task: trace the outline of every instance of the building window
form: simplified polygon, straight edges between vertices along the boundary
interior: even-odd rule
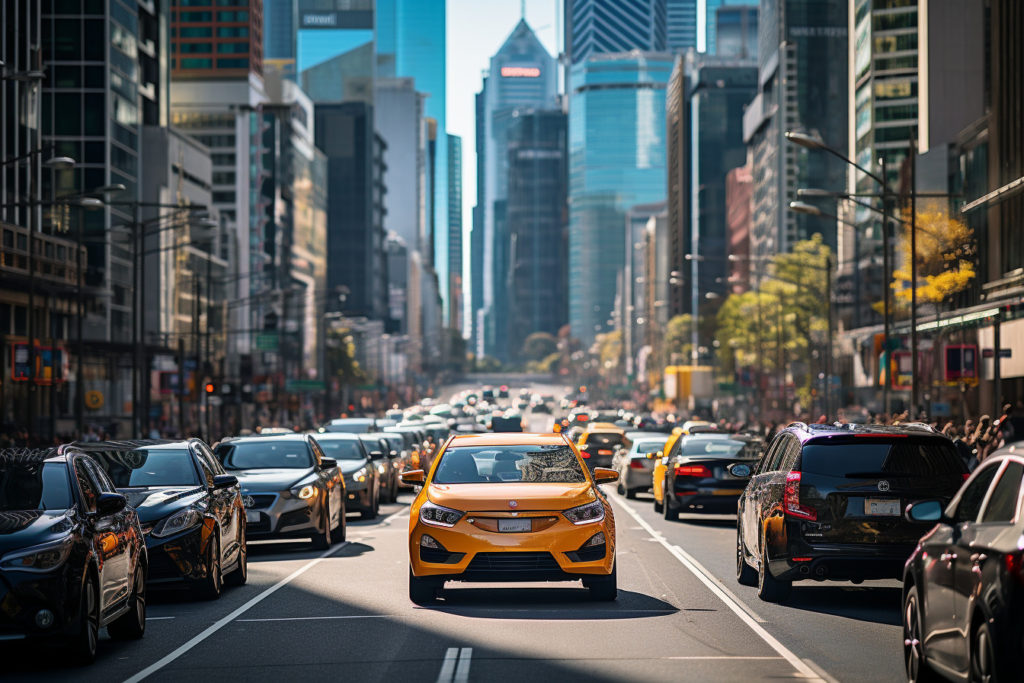
[[[212,60],[208,58],[183,58],[181,61],[181,68],[186,69],[208,69],[212,68]]]
[[[212,28],[208,26],[204,26],[200,27],[181,27],[177,30],[180,32],[180,37],[185,38],[205,38],[212,37]]]
[[[217,36],[222,38],[243,37],[249,37],[249,28],[246,26],[231,26],[223,27],[217,27]]]
[[[185,42],[183,43],[178,43],[178,51],[181,53],[192,53],[209,54],[212,50],[212,43],[197,43]]]
[[[248,22],[249,18],[248,15],[248,11],[218,11],[218,22]]]
[[[222,42],[217,44],[217,52],[223,54],[248,54],[249,50],[249,42],[230,42],[226,43]]]
[[[218,68],[248,68],[248,59],[218,59],[217,64]]]
[[[207,12],[197,11],[180,11],[178,17],[180,22],[208,22],[212,21],[212,12],[206,11]]]

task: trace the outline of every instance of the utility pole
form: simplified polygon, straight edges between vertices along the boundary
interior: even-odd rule
[[[890,285],[891,277],[890,254],[890,212],[891,204],[886,172],[886,161],[884,155],[880,158],[881,178],[887,182],[882,185],[883,214],[882,218],[883,252],[883,354],[886,363],[880,371],[884,379],[883,388],[883,411],[887,420],[891,418],[890,390],[891,382],[890,316]]]
[[[919,380],[917,312],[917,261],[916,238],[916,165],[917,145],[915,136],[912,132],[910,142],[909,156],[910,172],[910,234],[911,320],[911,407],[910,420],[916,420],[920,393]],[[1000,406],[994,407],[997,411]]]

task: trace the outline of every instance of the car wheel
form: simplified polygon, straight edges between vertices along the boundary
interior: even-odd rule
[[[941,679],[929,665],[924,656],[922,617],[920,613],[920,602],[916,586],[911,586],[905,599],[903,615],[904,627],[904,658],[908,683],[932,683]]]
[[[140,561],[136,567],[133,583],[133,591],[129,600],[130,608],[128,612],[108,625],[108,633],[111,638],[118,640],[134,640],[142,638],[145,632],[146,624],[146,573],[144,567]]]
[[[680,512],[679,509],[673,507],[670,501],[668,490],[670,490],[666,481],[663,491],[663,504],[662,506],[664,519],[668,521],[678,521]]]
[[[620,472],[620,477],[617,485],[616,490],[619,495],[626,495],[627,492],[623,484],[622,478]]]
[[[345,503],[342,501],[342,508],[339,517],[339,524],[337,528],[338,530],[336,536],[336,542],[343,543],[346,541],[347,533],[347,513]]]
[[[428,605],[432,604],[436,601],[438,592],[442,589],[443,583],[432,577],[416,577],[409,568],[409,597],[412,602],[418,605]]]
[[[91,575],[88,575],[83,584],[79,607],[80,617],[79,632],[73,637],[72,646],[74,658],[79,664],[91,664],[95,659],[99,633],[100,610],[96,583]]]
[[[360,519],[365,520],[371,520],[376,518],[379,504],[375,497],[371,499],[369,509],[360,511]]]
[[[654,512],[657,513],[663,513],[663,502],[659,502],[656,497],[653,504]]]
[[[636,499],[637,493],[637,489],[633,489],[627,488],[624,496],[628,499]]]
[[[976,628],[972,642],[970,657],[971,663],[970,680],[980,683],[990,683],[997,680],[994,648],[991,629],[988,623],[983,622]]]
[[[589,591],[589,596],[591,600],[600,602],[615,601],[617,598],[617,562],[610,575],[590,578],[584,581],[584,585]]]
[[[760,549],[760,557],[757,586],[759,598],[767,602],[783,602],[788,596],[792,587],[792,582],[781,581],[772,576],[768,568],[768,559],[765,540],[762,538]]]
[[[747,563],[745,550],[742,539],[742,530],[738,525],[737,530],[736,555],[736,574],[738,583],[745,586],[757,586],[759,581],[757,572]]]
[[[197,584],[195,591],[198,596],[206,600],[214,600],[220,597],[223,586],[223,568],[221,558],[221,547],[219,534],[215,532],[211,538],[208,547],[209,556],[207,560],[207,576]]]
[[[245,523],[243,520],[240,525],[239,537],[240,541],[238,553],[238,562],[236,568],[224,578],[227,584],[234,586],[239,586],[244,585],[247,581],[247,547],[245,527]]]
[[[322,522],[324,531],[322,533],[318,532],[311,533],[311,542],[314,548],[318,550],[325,550],[331,547],[333,542],[329,511],[325,510]]]

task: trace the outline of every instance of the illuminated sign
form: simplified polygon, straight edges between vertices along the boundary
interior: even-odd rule
[[[301,16],[301,27],[336,27],[338,24],[338,17],[336,13],[331,12],[329,13],[306,13]]]
[[[501,68],[500,73],[502,77],[509,78],[536,78],[540,76],[542,71],[537,67],[521,67],[507,66]]]

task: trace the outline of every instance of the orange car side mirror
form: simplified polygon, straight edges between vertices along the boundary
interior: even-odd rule
[[[619,473],[613,469],[599,467],[595,467],[593,471],[594,482],[599,484],[603,483],[614,482],[619,479]]]
[[[416,469],[418,470],[411,470],[404,472],[400,475],[403,483],[408,484],[422,484],[425,480],[425,472],[422,470]]]

